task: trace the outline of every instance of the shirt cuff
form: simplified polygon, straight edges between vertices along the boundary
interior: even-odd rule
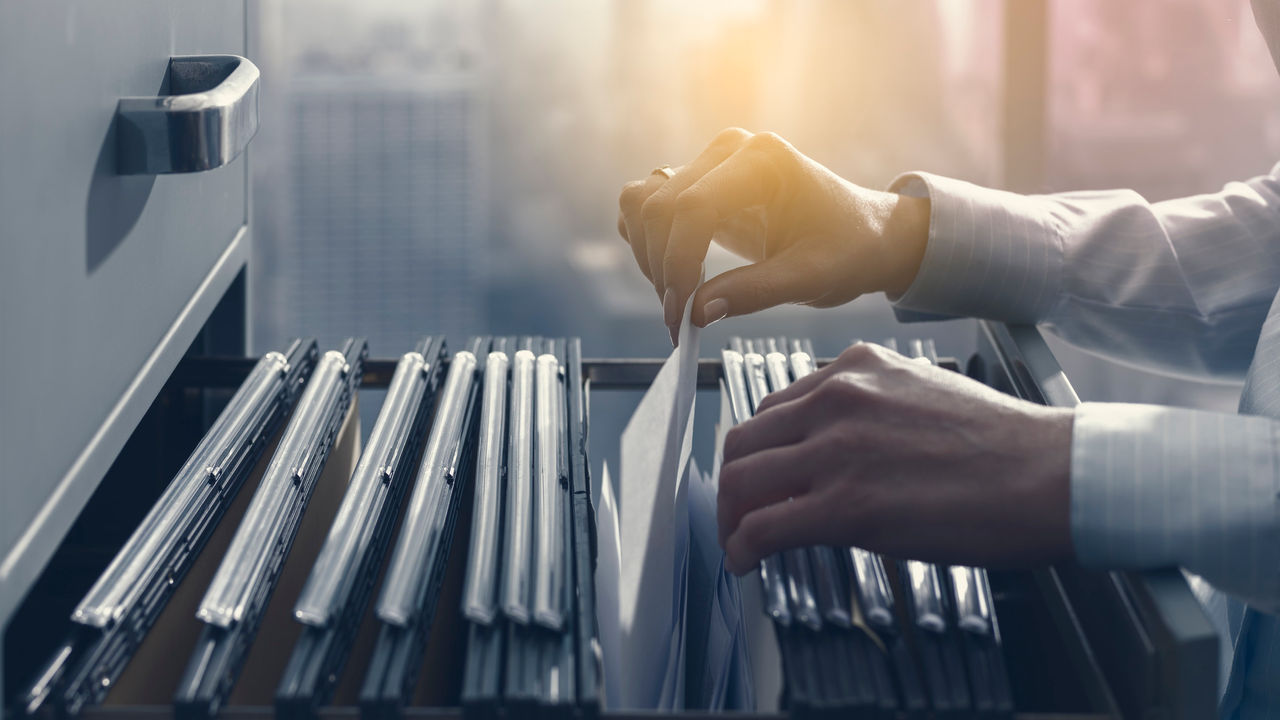
[[[1074,420],[1071,474],[1071,530],[1076,556],[1083,565],[1116,569],[1180,566],[1203,575],[1221,589],[1274,606],[1280,597],[1280,508],[1276,469],[1277,424],[1267,418],[1147,405],[1108,403],[1085,403],[1078,406]]]
[[[1063,252],[1061,234],[1045,199],[1041,196],[1028,196],[985,188],[964,181],[918,172],[901,175],[890,185],[890,192],[931,199],[929,235],[924,257],[914,282],[900,298],[890,298],[900,319],[910,321],[952,316],[970,316],[1009,322],[1035,323],[1045,319],[1058,302],[1062,285]]]

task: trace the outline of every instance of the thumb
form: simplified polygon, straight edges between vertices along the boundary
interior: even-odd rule
[[[802,264],[787,256],[791,253],[785,252],[760,262],[729,270],[707,281],[699,287],[694,296],[691,318],[694,325],[702,327],[726,317],[746,315],[778,305],[803,301],[813,294],[812,279],[802,269]]]

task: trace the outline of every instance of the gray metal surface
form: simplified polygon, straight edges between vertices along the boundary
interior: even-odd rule
[[[0,5],[0,180],[0,393],[0,630],[30,586],[169,375],[247,259],[247,160],[243,157],[222,168],[198,174],[154,177],[116,175],[116,110],[120,97],[159,95],[171,55],[246,53],[246,3],[185,0],[124,0],[108,3],[51,0]]]
[[[623,710],[602,712],[602,717],[614,720],[670,720],[675,717],[684,720],[711,720],[728,718],[732,720],[780,720],[788,716],[784,713],[754,712],[736,712],[726,713],[696,710],[668,713],[656,711]],[[173,716],[171,706],[99,706],[88,709],[82,716],[87,720],[111,720],[128,718],[136,720],[151,719],[162,720]],[[274,707],[266,706],[229,706],[219,711],[220,720],[267,720],[276,716]],[[462,720],[463,714],[461,708],[426,707],[406,707],[400,712],[405,719]],[[1093,713],[1015,713],[1013,720],[1114,720],[1113,716]],[[317,716],[322,720],[355,719],[362,718],[360,708],[355,706],[331,706],[319,709]]]

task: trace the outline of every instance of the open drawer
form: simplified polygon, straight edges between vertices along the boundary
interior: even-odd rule
[[[261,448],[242,459],[244,478],[183,568],[169,570],[161,609],[122,647],[121,670],[81,706],[60,705],[88,717],[308,717],[570,716],[653,717],[656,713],[613,710],[602,696],[601,674],[627,670],[599,666],[594,612],[595,522],[589,490],[586,432],[591,392],[647,387],[662,363],[655,360],[581,359],[576,343],[510,338],[501,347],[551,357],[544,380],[560,388],[558,449],[546,472],[560,482],[562,571],[568,573],[559,607],[562,632],[522,647],[534,657],[534,675],[556,668],[556,681],[531,680],[532,694],[515,692],[512,638],[496,656],[480,646],[495,637],[464,602],[479,555],[473,557],[475,522],[508,526],[510,510],[487,518],[483,435],[486,374],[497,372],[482,361],[495,339],[473,340],[449,351],[430,339],[398,359],[365,359],[352,346],[341,349],[349,397],[345,403],[312,390],[320,374],[279,382],[280,416],[250,434]],[[1055,567],[1031,572],[990,572],[991,597],[1000,623],[1015,718],[1198,717],[1215,702],[1216,640],[1180,576],[1168,573],[1129,576]],[[187,460],[220,428],[231,391],[251,386],[264,359],[190,356],[182,362],[21,609],[5,647],[9,689],[33,688],[67,636],[67,621]],[[258,617],[242,635],[231,675],[210,678],[213,694],[192,693],[190,678],[215,628],[208,598],[239,539],[254,524],[252,507],[295,428],[320,396],[329,398],[328,422],[315,425],[312,436],[328,446],[288,533],[274,526],[262,531],[286,539],[268,592],[227,595],[258,598]],[[1025,331],[989,326],[983,351],[966,369],[997,387],[1041,402],[1061,394],[1066,379],[1048,369]],[[360,388],[389,388],[383,415],[401,417],[398,432],[374,430],[363,449],[356,406]],[[325,549],[329,537],[363,522],[369,526],[356,557],[334,562]],[[343,501],[361,486],[379,491],[384,504],[357,523]],[[322,364],[324,355],[294,347],[280,351],[290,369]],[[702,360],[697,371],[700,388],[717,388],[724,373],[719,360]],[[871,717],[932,717],[936,713],[879,707],[848,714]],[[399,378],[407,355],[416,353],[421,384],[411,393]],[[398,596],[393,577],[415,557],[429,557]],[[302,622],[307,608],[328,608],[328,619]],[[433,477],[450,485],[442,495],[425,492]],[[504,368],[501,382],[517,397],[516,377]],[[327,593],[310,586],[328,578],[343,588]],[[783,712],[795,677],[782,676]],[[414,607],[419,621],[401,619],[396,607]],[[368,471],[385,483],[359,486]],[[463,374],[472,378],[465,391],[453,386]],[[11,693],[6,706],[19,711],[21,698]],[[425,555],[412,554],[417,542],[431,544]],[[314,659],[314,668],[304,673],[299,657]],[[509,572],[505,556],[490,575]],[[958,371],[961,363],[943,356],[939,362]],[[535,559],[528,569],[535,581],[542,568]],[[535,449],[531,479],[539,489]],[[463,373],[458,349],[471,356]]]

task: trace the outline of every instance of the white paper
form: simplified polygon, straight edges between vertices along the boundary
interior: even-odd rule
[[[679,343],[640,402],[621,437],[621,563],[619,599],[623,654],[629,676],[619,689],[619,707],[646,709],[660,706],[666,685],[668,700],[678,693],[667,681],[674,651],[683,656],[682,640],[683,568],[677,553],[677,536],[684,533],[687,562],[687,508],[682,509],[684,473],[691,448],[693,411],[700,332],[689,320],[690,304],[685,305]]]
[[[612,707],[622,695],[621,684],[628,678],[624,668],[619,610],[619,577],[621,561],[618,511],[607,464],[602,467],[598,505],[596,516],[597,525],[598,553],[595,580],[598,626],[604,670],[605,702],[606,707]]]
[[[753,662],[746,632],[744,612],[740,592],[737,592],[738,582],[736,578],[729,577],[726,581],[732,584],[734,591],[732,595],[737,601],[733,611],[737,619],[737,625],[733,640],[733,663],[727,681],[726,695],[723,705],[725,710],[756,712],[757,706],[754,683]]]
[[[688,583],[688,646],[687,651],[692,708],[721,710],[733,658],[733,628],[736,624],[736,616],[731,624],[726,622],[724,603],[729,599],[721,596],[724,576],[723,552],[719,546],[717,536],[715,491],[710,478],[698,473],[696,462],[691,460],[688,485],[689,500],[690,565]]]
[[[733,424],[732,410],[722,381],[720,400],[720,413],[716,428],[712,474],[706,478],[708,507],[699,507],[699,498],[691,499],[691,533],[702,539],[701,531],[707,533],[705,542],[714,549],[716,561],[714,572],[715,588],[707,637],[706,662],[711,694],[707,709],[750,711],[755,710],[750,656],[739,580],[724,568],[724,552],[718,545],[716,521],[716,507],[725,436]],[[695,518],[694,509],[698,509],[698,516],[709,515],[705,527],[699,529],[699,520]]]
[[[724,572],[724,592],[717,600],[727,625],[732,628],[733,646],[733,662],[727,679],[725,709],[771,712],[778,711],[782,688],[781,659],[774,628],[763,607],[763,594],[759,572],[755,570],[740,579]],[[716,432],[714,466],[711,483],[718,495],[719,475],[722,468],[725,437],[734,423],[727,391],[722,381],[720,387],[720,415]]]
[[[665,712],[677,711],[684,709],[687,644],[687,612],[689,553],[689,523],[687,495],[688,482],[681,482],[677,487],[674,556],[675,573],[671,603],[674,617],[666,666],[659,696],[658,709]]]
[[[601,504],[602,488],[604,484],[608,484],[609,479],[607,465],[603,465],[601,473],[596,473],[590,474],[590,497],[593,509],[593,512],[598,512]],[[586,407],[590,408],[590,382],[587,381],[583,390],[584,395],[583,400]],[[616,494],[614,506],[615,512],[617,511]]]
[[[719,382],[720,392],[720,407],[716,430],[714,445],[713,467],[710,482],[717,496],[719,489],[719,478],[723,460],[723,452],[725,440],[728,431],[733,425],[732,407],[723,380]]]
[[[737,579],[742,599],[742,613],[745,629],[745,641],[750,653],[751,684],[754,689],[757,712],[770,713],[779,711],[783,684],[781,673],[781,658],[773,623],[764,608],[762,585],[759,570],[757,569]]]

